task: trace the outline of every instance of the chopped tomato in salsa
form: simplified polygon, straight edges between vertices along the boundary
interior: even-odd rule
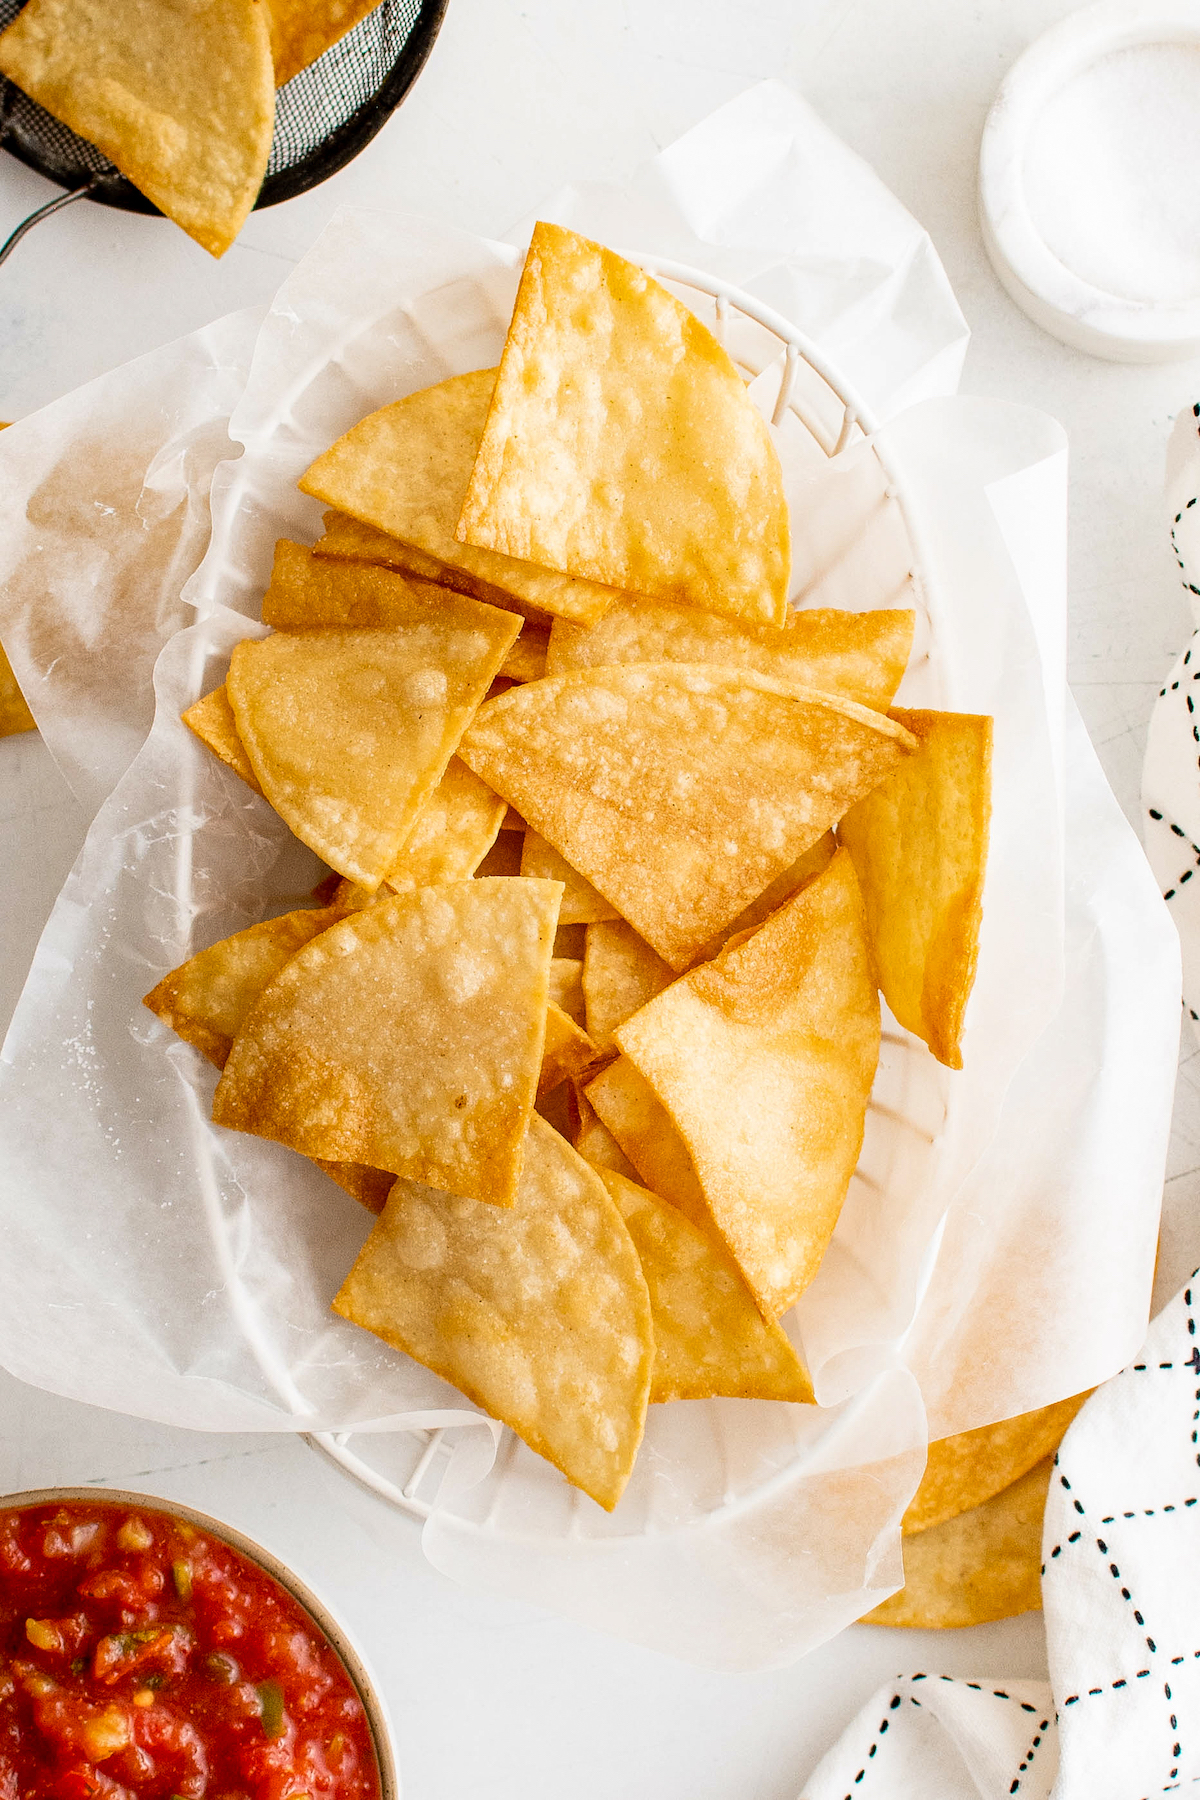
[[[363,1705],[339,1657],[301,1606],[262,1570],[229,1546],[171,1516],[97,1501],[0,1510],[0,1800],[380,1800],[379,1775]]]

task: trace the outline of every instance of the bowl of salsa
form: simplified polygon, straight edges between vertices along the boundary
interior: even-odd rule
[[[200,1512],[137,1493],[89,1489],[53,1489],[0,1497],[0,1800],[398,1800],[399,1790],[384,1709],[359,1654],[323,1603],[272,1553],[229,1526]]]

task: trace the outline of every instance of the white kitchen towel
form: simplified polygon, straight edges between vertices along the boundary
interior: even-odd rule
[[[1200,629],[1185,646],[1162,687],[1151,717],[1142,782],[1144,844],[1179,932],[1182,950],[1184,1003],[1194,1030],[1200,1037],[1200,686]],[[1166,494],[1172,547],[1195,622],[1200,628],[1200,401],[1179,415],[1168,446]]]
[[[822,1761],[803,1790],[803,1800],[1143,1800],[1200,1783],[1200,1350],[1197,1339],[1200,1293],[1195,1276],[1153,1322],[1137,1360],[1095,1393],[1073,1423],[1058,1454],[1047,1502],[1043,1541],[1043,1593],[1051,1683],[967,1682],[928,1672],[906,1676],[878,1691]]]

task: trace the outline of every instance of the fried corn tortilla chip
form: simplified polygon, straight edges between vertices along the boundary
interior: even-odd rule
[[[470,595],[507,610],[519,611],[532,627],[548,635],[553,618],[545,611],[491,583],[482,580],[351,516],[330,509],[324,515],[324,533],[312,548],[318,558],[367,562],[398,571],[409,577]]]
[[[17,734],[36,729],[36,723],[17,682],[6,654],[0,646],[0,737]]]
[[[197,701],[181,715],[182,721],[217,757],[237,774],[258,794],[263,792],[241,741],[226,687],[222,685]]]
[[[1057,1450],[1067,1428],[1089,1395],[1091,1390],[1011,1419],[930,1442],[925,1475],[901,1522],[904,1535],[920,1533],[976,1507],[1020,1478],[1036,1463]]]
[[[560,913],[560,925],[587,924],[602,920],[614,920],[619,916],[614,908],[553,846],[527,826],[524,838],[521,860],[521,873],[532,878],[560,880],[564,887],[563,903]]]
[[[30,0],[0,37],[0,70],[56,118],[101,150],[140,191],[211,254],[220,257],[233,241],[257,197],[266,169],[274,125],[274,77],[267,13],[257,0],[104,0]]]
[[[344,915],[336,904],[320,909],[295,911],[245,929],[203,950],[163,978],[142,1003],[219,1069],[224,1069],[234,1038],[254,1004],[297,952]]]
[[[454,602],[439,585],[376,564],[319,557],[311,549],[282,538],[276,545],[271,579],[262,602],[262,622],[282,629],[297,630],[324,627],[409,627],[423,625],[445,597],[453,612]]]
[[[507,805],[456,757],[451,757],[437,786],[420,809],[408,837],[384,880],[396,892],[463,879],[475,873],[495,841]]]
[[[866,1105],[879,1057],[880,1016],[861,897],[850,858],[845,851],[742,943],[673,983],[617,1029],[616,1042],[662,1103],[687,1148],[710,1214],[765,1314],[777,1317],[791,1306],[813,1279],[833,1231],[862,1145]],[[593,1082],[588,1096],[632,1160],[638,1162],[598,1101]]]
[[[637,1175],[652,1191],[679,1209],[698,1229],[712,1231],[712,1223],[691,1155],[664,1106],[645,1078],[627,1057],[621,1056],[587,1084],[583,1094]]]
[[[538,1090],[539,1097],[550,1092],[567,1079],[582,1080],[599,1059],[597,1048],[582,1028],[551,1000],[547,1010],[545,1041]]]
[[[579,1025],[586,1029],[586,1016],[582,980],[583,963],[581,959],[556,957],[551,961],[549,990],[551,1001]]]
[[[599,1171],[610,1170],[624,1175],[633,1180],[637,1180],[637,1171],[626,1157],[581,1090],[575,1088],[571,1090],[572,1109],[575,1114],[574,1128],[570,1135],[576,1149],[581,1156]]]
[[[890,705],[904,672],[912,646],[914,613],[900,610],[858,613],[830,610],[790,611],[784,626],[756,625],[727,619],[694,607],[629,595],[617,602],[594,628],[586,629],[558,620],[552,629],[545,673],[555,675],[579,668],[627,663],[684,662],[750,668],[786,684],[839,693],[868,707],[884,710]]]
[[[378,5],[379,0],[267,0],[276,85],[281,87],[328,50]]]
[[[495,379],[495,370],[482,370],[451,378],[370,414],[313,463],[299,482],[302,491],[457,570],[478,597],[507,604],[515,599],[542,612],[589,624],[601,617],[617,596],[611,589],[457,540],[454,531],[479,444]]]
[[[742,939],[761,924],[802,886],[827,866],[838,847],[833,831],[828,831],[806,850],[772,882],[727,926],[703,947],[697,961],[709,961],[728,945]]]
[[[518,682],[540,679],[545,673],[549,636],[532,627],[527,627],[506,654],[499,675]]]
[[[376,1215],[381,1213],[396,1179],[393,1174],[356,1164],[336,1163],[314,1158],[317,1165],[340,1187]]]
[[[924,1629],[953,1628],[984,1623],[1039,1609],[1042,1603],[1040,1580],[1043,1514],[1054,1461],[1052,1455],[1039,1462],[1020,1479],[971,1510],[903,1540],[905,1587],[863,1617],[865,1623]]]
[[[630,1474],[644,1427],[654,1350],[650,1303],[639,1260],[620,1214],[597,1175],[536,1115],[530,1121],[521,1179],[512,1208],[503,1212],[401,1180],[334,1302],[335,1310],[434,1371],[503,1423],[605,1509],[614,1507]]]
[[[939,1061],[952,1068],[962,1068],[961,1036],[977,963],[991,804],[992,719],[985,716],[898,709],[891,715],[918,739],[920,750],[852,808],[839,825],[839,838],[853,857],[867,908],[873,951],[883,994],[897,1020],[925,1042]]]
[[[621,1213],[638,1252],[649,1293],[654,1325],[655,1353],[650,1402],[723,1396],[811,1403],[814,1397],[808,1376],[781,1327],[763,1318],[729,1253],[709,1234],[697,1230],[678,1210],[615,1171],[600,1169],[601,1178]]]
[[[588,1034],[602,1052],[613,1052],[617,1048],[613,1034],[615,1029],[676,978],[674,972],[626,921],[620,919],[589,924],[582,976]]]
[[[460,745],[460,756],[583,875],[674,969],[684,969],[704,947],[912,749],[916,740],[885,716],[838,697],[785,688],[759,673],[688,664],[655,664],[588,669],[515,687],[483,705]]]
[[[459,523],[461,541],[622,589],[763,623],[784,624],[790,565],[787,509],[779,460],[768,431],[730,357],[688,308],[632,263],[562,227],[539,222],[533,233],[490,407]]]
[[[451,755],[519,627],[516,618],[462,597],[446,596],[453,612],[418,602],[422,615],[406,628],[276,632],[265,639],[244,641],[233,649],[226,686],[237,732],[265,796],[296,835],[341,874],[368,885],[377,884],[392,868],[421,808],[442,777]]]
[[[257,1001],[236,1037],[214,1098],[213,1122],[286,1143],[306,1155],[340,1163],[359,1163],[502,1206],[513,1204],[542,1058],[550,958],[559,891],[553,883],[474,879],[385,899],[335,925],[295,955]]]

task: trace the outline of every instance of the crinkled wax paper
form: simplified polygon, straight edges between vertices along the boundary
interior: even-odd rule
[[[927,238],[877,182],[787,91],[770,83],[688,134],[629,191],[577,189],[546,209],[609,239],[735,275],[838,352],[890,423],[830,462],[830,393],[814,378],[778,432],[798,542],[798,603],[918,606],[918,648],[901,699],[996,714],[996,791],[983,942],[961,1073],[949,1073],[889,1020],[862,1160],[826,1263],[788,1325],[804,1343],[822,1408],[721,1401],[654,1407],[629,1491],[609,1517],[506,1433],[491,1464],[492,1432],[448,1386],[329,1313],[328,1304],[371,1221],[303,1158],[208,1124],[215,1071],[140,1006],[141,996],[188,953],[302,897],[320,871],[265,804],[191,738],[178,712],[222,679],[231,646],[255,624],[276,536],[315,537],[321,512],[294,480],[329,441],[374,406],[499,356],[520,254],[419,219],[355,212],[338,217],[283,286],[245,358],[245,322],[226,322],[86,389],[0,439],[11,528],[0,623],[50,746],[101,808],[42,940],[0,1064],[0,1359],[19,1376],[77,1398],[199,1428],[345,1431],[471,1421],[424,1535],[437,1566],[694,1660],[740,1668],[791,1659],[898,1585],[897,1521],[923,1465],[927,1405],[943,1431],[981,1423],[1080,1388],[1119,1367],[1143,1332],[1177,1033],[1178,973],[1162,903],[1073,718],[1064,728],[1064,471],[1062,433],[1028,409],[937,398],[956,378],[965,332]],[[108,416],[131,420],[128,480],[107,501],[104,469],[74,451]],[[735,317],[730,337],[768,414],[779,377],[776,340]],[[153,729],[145,682],[158,639]],[[47,600],[31,604],[34,568],[46,569]],[[243,454],[216,460],[223,432]]]

